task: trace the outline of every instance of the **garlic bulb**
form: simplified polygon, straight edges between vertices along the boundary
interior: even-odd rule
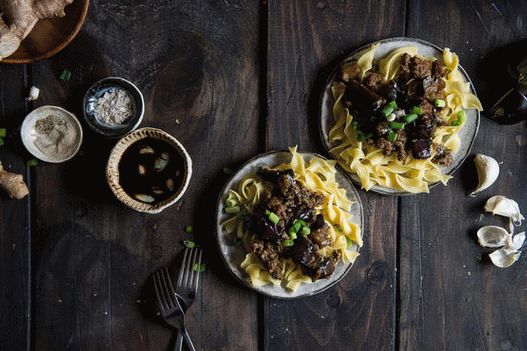
[[[485,247],[494,248],[504,246],[507,242],[511,235],[503,228],[498,226],[486,226],[479,229],[477,233],[478,241],[481,246]]]
[[[525,219],[521,213],[517,202],[504,196],[498,195],[492,197],[488,199],[483,209],[487,212],[491,212],[495,215],[498,215],[510,218],[513,220],[515,225],[520,225],[522,220]]]
[[[486,189],[492,185],[497,179],[499,175],[500,169],[498,163],[494,158],[481,154],[477,154],[474,159],[474,162],[476,166],[478,178],[478,185],[476,189],[469,195],[474,196],[478,193]]]

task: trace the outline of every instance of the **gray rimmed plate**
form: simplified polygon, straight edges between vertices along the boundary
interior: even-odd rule
[[[398,48],[406,46],[416,46],[420,55],[439,58],[442,57],[443,50],[437,46],[420,39],[401,37],[396,38],[389,38],[365,45],[349,54],[341,63],[342,64],[357,58],[372,45],[376,43],[380,44],[376,50],[375,55],[375,60]],[[453,174],[461,165],[470,153],[478,131],[480,122],[480,113],[476,110],[465,110],[467,118],[464,126],[458,134],[461,140],[461,145],[459,150],[454,156],[454,161],[450,166],[443,169],[443,172],[447,174]],[[332,113],[333,99],[331,87],[335,80],[338,70],[337,66],[329,77],[321,96],[320,107],[320,131],[323,144],[328,152],[334,145],[331,144],[328,137],[329,131],[334,124],[333,114]],[[415,195],[412,193],[406,192],[376,185],[370,190],[385,195]],[[463,79],[470,84],[472,93],[476,94],[474,86],[467,73],[460,65],[459,70]],[[360,186],[360,182],[358,178],[354,173],[350,175],[354,183]],[[438,184],[438,182],[429,185],[429,189]]]
[[[228,234],[221,228],[221,223],[230,217],[224,213],[224,200],[226,199],[228,190],[235,188],[242,178],[257,171],[261,167],[273,167],[283,163],[288,163],[291,159],[291,153],[287,151],[275,151],[258,155],[248,161],[231,177],[222,190],[218,199],[216,218],[216,235],[221,255],[230,272],[241,282],[248,287],[264,295],[282,299],[290,299],[313,295],[321,292],[338,283],[351,268],[352,264],[338,263],[334,273],[327,279],[322,279],[310,284],[302,284],[295,292],[291,292],[283,287],[270,284],[258,287],[251,285],[248,276],[240,266],[247,252],[242,244],[234,244],[234,236]],[[358,225],[362,233],[364,233],[364,221],[362,204],[355,188],[350,179],[338,166],[336,178],[340,186],[346,190],[348,198],[354,202],[351,209],[352,221]],[[306,160],[316,156],[325,159],[324,157],[313,153],[303,153]],[[359,247],[354,245],[353,250],[359,251]]]

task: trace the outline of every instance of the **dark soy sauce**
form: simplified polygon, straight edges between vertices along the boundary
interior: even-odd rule
[[[119,164],[120,183],[124,191],[133,198],[140,202],[149,203],[157,203],[165,200],[172,196],[182,185],[184,173],[184,159],[171,145],[162,140],[151,138],[145,138],[131,145],[124,153]]]

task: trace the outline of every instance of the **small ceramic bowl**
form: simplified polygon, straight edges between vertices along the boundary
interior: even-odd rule
[[[127,135],[120,140],[118,142],[112,150],[106,168],[106,175],[107,183],[117,199],[129,207],[139,212],[149,213],[154,214],[159,213],[176,202],[181,199],[188,187],[192,174],[192,161],[188,153],[181,143],[175,138],[162,130],[154,128],[141,128]],[[182,157],[184,161],[183,180],[181,185],[172,196],[165,200],[160,202],[149,204],[138,201],[126,193],[120,184],[119,163],[125,151],[135,143],[146,138],[152,138],[164,141],[171,145],[178,154]]]
[[[56,106],[46,105],[37,108],[27,115],[24,120],[21,127],[21,138],[24,145],[29,152],[35,157],[43,161],[53,163],[62,163],[74,157],[78,152],[81,146],[83,139],[83,131],[80,122],[74,114],[62,108]],[[75,141],[73,147],[70,148],[70,152],[59,157],[48,154],[44,152],[36,145],[37,135],[35,128],[36,122],[51,115],[55,115],[63,118],[71,123],[74,130],[71,132],[75,133]]]
[[[117,77],[107,77],[93,84],[88,90],[83,101],[83,115],[86,122],[90,128],[97,133],[107,137],[114,138],[120,137],[138,128],[143,119],[145,107],[143,95],[136,85],[125,79]],[[128,93],[132,99],[133,107],[133,114],[124,124],[113,125],[106,123],[99,117],[95,111],[95,107],[96,101],[106,93],[114,89],[121,89]]]

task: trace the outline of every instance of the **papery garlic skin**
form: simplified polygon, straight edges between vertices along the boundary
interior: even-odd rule
[[[504,196],[500,195],[496,195],[488,199],[484,207],[484,211],[493,213],[493,215],[498,215],[513,219],[515,225],[520,225],[524,217],[521,213],[517,202]]]
[[[474,196],[478,193],[488,188],[496,181],[498,177],[500,172],[500,168],[498,162],[492,157],[481,154],[477,154],[474,159],[474,162],[476,166],[478,178],[478,185],[476,189],[469,195]]]
[[[504,246],[511,239],[511,235],[503,228],[498,226],[486,226],[479,229],[477,233],[478,241],[480,245],[484,247],[495,248]]]
[[[505,268],[509,267],[516,262],[519,258],[521,254],[520,252],[511,253],[507,253],[505,249],[503,248],[498,250],[497,250],[490,254],[489,253],[489,258],[490,258],[494,265],[500,268]]]
[[[26,101],[34,101],[38,99],[40,94],[40,89],[35,86],[33,86],[30,88],[29,95],[26,99]]]

